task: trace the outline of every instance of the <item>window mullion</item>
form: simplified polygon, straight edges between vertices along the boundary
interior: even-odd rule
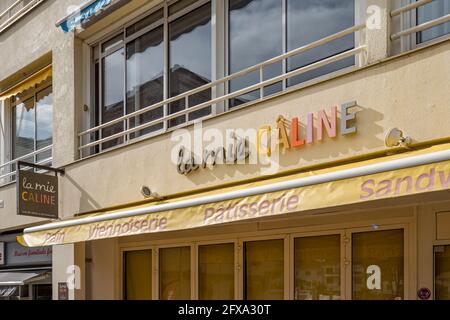
[[[169,48],[169,37],[168,14],[168,6],[165,2],[164,9],[164,29],[163,33],[164,41],[164,76],[163,83],[164,81],[163,88],[163,99],[166,100],[169,98],[169,78],[170,74],[169,55],[170,55]],[[169,107],[166,103],[164,106],[164,120],[168,116],[169,112]],[[164,131],[167,131],[169,127],[168,121],[164,121]]]

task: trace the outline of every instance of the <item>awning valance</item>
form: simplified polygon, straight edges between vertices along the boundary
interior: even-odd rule
[[[450,189],[450,145],[439,145],[427,149],[320,170],[253,183],[158,203],[138,206],[107,212],[100,212],[81,217],[26,229],[23,236],[17,238],[24,246],[46,246],[128,236],[198,228],[273,216],[282,216],[292,213],[410,195]]]
[[[65,33],[73,31],[97,20],[97,18],[102,18],[103,14],[108,14],[108,11],[112,11],[116,8],[120,7],[129,2],[131,0],[89,0],[58,22],[57,21],[56,26],[61,28]]]
[[[0,286],[0,298],[7,298],[14,297],[18,297],[20,293],[19,287],[17,286]]]
[[[52,76],[52,66],[48,66],[34,74],[30,77],[22,81],[10,89],[0,94],[0,100],[2,101],[7,99],[20,93],[25,91],[30,88],[34,87],[36,85],[41,83],[47,79]]]
[[[0,272],[0,289],[3,287],[21,286],[32,282],[46,279],[48,276],[48,271],[43,271],[39,272],[30,272],[26,273],[20,272]]]

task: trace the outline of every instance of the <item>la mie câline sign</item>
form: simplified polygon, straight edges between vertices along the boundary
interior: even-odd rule
[[[17,191],[17,205],[18,215],[52,219],[58,219],[59,214],[58,205],[58,178],[57,173],[63,173],[63,171],[61,170],[20,162],[18,166]],[[42,174],[36,173],[32,170],[21,170],[21,166],[36,168],[48,171],[54,171],[55,175]]]

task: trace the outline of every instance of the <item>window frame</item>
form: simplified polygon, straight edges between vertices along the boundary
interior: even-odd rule
[[[14,101],[14,99],[17,95],[10,97],[8,100],[7,112],[10,131],[9,137],[9,141],[10,145],[8,149],[9,157],[12,161],[23,156],[15,157],[16,147],[15,141],[16,135],[16,125],[15,108],[19,105],[32,98],[33,99],[34,117],[34,135],[33,152],[37,152],[43,148],[37,149],[37,130],[38,132],[37,123],[37,95],[51,87],[51,94],[53,94],[53,79],[52,77],[41,83],[31,88],[27,89],[28,90],[32,89],[30,93],[22,97],[21,97],[20,101]],[[37,154],[33,156],[33,162],[37,164],[39,155]],[[52,131],[52,139],[55,137]],[[52,107],[54,108],[54,102]]]
[[[225,60],[224,67],[226,76],[231,75],[230,55],[231,57],[230,46],[230,0],[223,0],[225,4],[225,24],[224,28],[225,50]],[[282,81],[282,90],[279,92],[283,93],[289,90],[293,90],[318,81],[332,75],[346,70],[350,70],[354,68],[362,65],[362,60],[355,56],[355,62],[352,66],[346,67],[337,71],[325,74],[319,77],[300,83],[294,85],[288,86],[288,79]],[[277,0],[282,2],[282,18],[281,22],[282,34],[282,54],[288,53],[288,23],[287,19],[288,13],[288,0]],[[365,15],[366,0],[354,0],[354,12],[355,14],[354,25],[359,24]],[[237,110],[253,104],[259,101],[259,99],[255,99],[243,104],[232,107],[230,107],[230,100],[227,100],[225,104],[225,112]],[[286,58],[282,62],[282,73],[284,74],[288,72],[288,62]],[[358,33],[355,33],[354,49],[361,44],[361,40]],[[225,92],[230,94],[230,81],[225,82]],[[266,95],[264,93],[264,89],[261,89],[264,99],[275,96],[280,93]]]
[[[182,0],[173,0],[156,6],[128,22],[124,24],[117,30],[109,34],[90,46],[91,53],[90,70],[90,78],[99,94],[98,117],[96,117],[95,93],[90,98],[90,103],[93,107],[89,115],[90,119],[89,123],[97,126],[103,124],[102,114],[103,108],[103,87],[104,83],[103,70],[103,59],[121,49],[125,50],[124,59],[124,69],[123,116],[127,115],[127,69],[126,51],[127,45],[145,34],[162,26],[163,28],[164,64],[163,95],[164,101],[170,97],[170,85],[169,81],[170,71],[170,50],[169,27],[170,23],[209,3],[211,4],[211,20],[213,20],[216,14],[214,10],[213,2],[221,0],[199,0],[180,10],[169,16],[169,7]],[[187,121],[177,126],[169,127],[170,120],[163,120],[163,128],[154,132],[147,133],[134,138],[130,140],[130,134],[124,137],[124,143],[118,143],[117,146],[105,148],[110,150],[125,144],[131,140],[137,141],[159,135],[165,132],[189,125],[198,121],[198,119],[190,121],[187,118]],[[127,36],[127,29],[160,10],[163,10],[163,17],[141,29]],[[120,44],[115,45],[104,52],[102,52],[103,45],[114,38],[121,36],[122,40]],[[166,103],[163,108],[164,117],[169,116],[169,107]],[[99,81],[95,85],[95,67],[98,62],[98,71]],[[214,107],[212,108],[210,115],[200,118],[200,120],[217,114]],[[123,123],[124,128],[130,128],[130,118]],[[104,152],[103,144],[98,145],[99,152],[94,152],[93,154]],[[103,129],[98,131],[99,139],[103,139]],[[214,81],[214,70],[215,66],[212,63],[212,77],[211,81]],[[213,39],[215,26],[211,25]],[[212,44],[211,53],[215,52]]]
[[[102,81],[101,58],[95,59],[93,52],[97,46],[101,57],[100,45],[116,36],[122,33],[123,41],[123,48],[126,49],[127,44],[142,35],[163,25],[164,33],[164,69],[165,75],[164,80],[163,97],[165,101],[170,98],[169,70],[170,66],[169,57],[170,53],[169,24],[178,18],[208,3],[211,3],[211,26],[212,30],[211,65],[211,82],[221,79],[229,75],[229,0],[199,0],[169,16],[169,7],[181,0],[173,0],[150,7],[143,8],[138,15],[134,15],[132,19],[124,19],[108,29],[100,35],[94,36],[86,40],[91,56],[87,69],[89,73],[88,81],[95,84],[95,61],[99,61],[99,80],[98,87],[90,86],[85,94],[87,103],[94,107],[87,113],[89,117],[82,122],[90,129],[102,125],[102,121],[95,118],[95,95],[92,91],[99,90],[99,112],[102,107]],[[361,67],[364,63],[364,55],[355,55],[355,64],[307,81],[287,87],[287,80],[282,81],[282,90],[272,94],[264,95],[263,100],[253,100],[233,108],[229,108],[229,101],[219,102],[211,105],[211,112],[207,115],[197,119],[187,121],[176,126],[169,126],[170,119],[161,121],[163,125],[162,129],[136,136],[130,139],[131,133],[123,137],[124,141],[103,150],[102,143],[90,148],[84,148],[80,153],[81,160],[86,158],[122,147],[130,143],[135,143],[191,125],[217,116],[224,113],[239,110],[253,104],[315,84],[353,71]],[[160,10],[163,10],[163,18],[128,36],[126,34],[126,29]],[[366,0],[355,0],[355,18],[354,25],[360,24],[365,18]],[[283,51],[287,51],[287,0],[283,0],[282,26],[283,32]],[[229,80],[211,89],[211,99],[229,93]],[[80,141],[84,145],[92,140],[92,135],[96,134],[95,142],[102,139],[101,133],[103,129],[99,129],[96,133],[90,135],[84,135]],[[126,114],[126,76],[127,68],[125,54],[124,93],[124,117]],[[358,47],[364,39],[356,31],[354,47]],[[163,104],[164,117],[169,116],[169,104]],[[282,61],[283,72],[288,69],[287,60]],[[124,127],[130,120],[124,120]]]

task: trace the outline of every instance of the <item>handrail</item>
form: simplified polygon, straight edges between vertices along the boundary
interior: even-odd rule
[[[48,151],[52,151],[53,149],[53,144],[28,154],[7,162],[2,164],[0,164],[0,173],[2,173],[2,175],[0,175],[0,186],[5,184],[4,179],[6,179],[10,177],[15,175],[17,170],[17,164],[20,161],[26,160],[32,157],[35,157]],[[53,155],[51,155],[51,156],[47,158],[40,161],[37,161],[36,164],[47,164],[51,163],[53,159]],[[9,173],[3,174],[3,173],[7,167],[15,165],[16,169],[14,170],[11,169]],[[8,181],[11,182],[13,181]]]
[[[143,114],[163,106],[177,101],[214,87],[221,84],[228,82],[239,77],[241,77],[267,66],[281,61],[304,52],[315,48],[364,29],[366,25],[364,24],[360,24],[319,40],[298,48],[276,57],[270,59],[252,66],[230,75],[188,91],[184,93],[131,113],[103,124],[79,133],[79,137],[81,137],[116,124]],[[189,108],[189,113],[192,112],[193,108]]]
[[[391,17],[394,17],[406,12],[410,11],[417,8],[425,5],[431,2],[436,1],[434,0],[420,0],[400,8],[392,11],[391,13]]]
[[[9,12],[18,5],[18,4],[23,2],[23,0],[18,0],[15,2],[7,8],[2,12],[0,14],[0,19],[4,17],[7,13],[11,13]]]
[[[202,109],[209,106],[237,97],[241,96],[245,94],[271,85],[318,68],[331,63],[337,61],[353,56],[365,50],[367,46],[361,46],[356,48],[331,57],[287,73],[239,90],[234,92],[208,101],[187,109],[174,113],[163,118],[157,119],[124,131],[115,134],[88,144],[84,145],[79,148],[81,150],[99,145],[104,143],[127,135],[156,125]]]
[[[405,36],[419,32],[429,29],[435,26],[450,22],[450,14],[441,17],[413,27],[407,29],[391,35],[391,40],[397,40],[404,36]]]
[[[240,71],[173,97],[120,117],[108,122],[86,130],[79,133],[80,144],[79,149],[82,158],[83,156],[83,150],[103,143],[120,137],[124,137],[130,134],[158,124],[163,123],[176,118],[231,99],[256,90],[261,90],[268,86],[288,79],[295,76],[318,68],[325,65],[360,53],[366,50],[366,46],[361,46],[330,57],[317,62],[266,80],[261,76],[265,67],[280,62],[307,51],[360,31],[366,28],[366,24],[360,24],[290,51],[286,53],[249,67]],[[230,81],[237,78],[247,75],[257,71],[260,73],[260,81],[255,84],[239,90],[213,98],[206,102],[201,103],[190,108],[186,102],[186,108],[180,111],[143,124],[132,128],[126,128],[118,133],[96,141],[84,144],[83,138],[88,135],[102,130],[116,124],[124,122],[153,110],[166,106],[174,102],[183,101],[188,102],[190,97],[198,93],[214,88],[220,88]]]
[[[445,23],[450,22],[450,14],[448,14],[443,16],[412,27],[400,31],[391,35],[390,37],[392,41],[397,40],[405,36],[420,32]],[[436,0],[420,0],[415,2],[395,10],[391,11],[390,16],[394,17],[402,14],[416,9],[435,1]]]
[[[18,20],[37,6],[45,0],[33,0],[26,4],[21,7],[18,11],[11,15],[12,10],[17,7],[21,4],[23,4],[24,0],[18,0],[15,2],[10,6],[2,12],[0,14],[0,20],[6,16],[7,15],[8,15],[8,19],[0,25],[0,33],[7,29],[9,27],[15,22]]]

